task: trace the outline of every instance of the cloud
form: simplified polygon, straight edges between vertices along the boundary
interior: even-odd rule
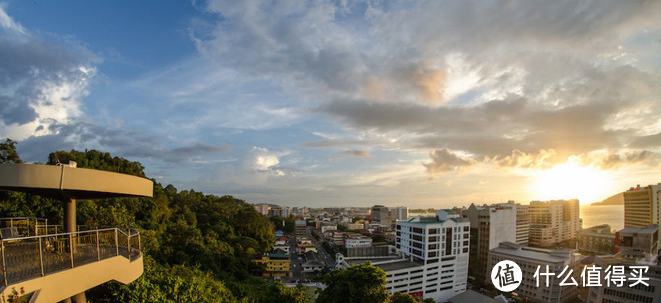
[[[545,169],[549,169],[556,163],[563,162],[564,158],[559,160],[554,150],[541,150],[537,153],[525,153],[518,150],[514,150],[511,155],[502,158],[496,157],[492,159],[486,158],[484,163],[495,163],[498,167],[509,168]]]
[[[581,158],[582,162],[587,165],[593,165],[605,170],[610,169],[616,169],[625,166],[639,164],[654,166],[658,163],[658,154],[645,150],[635,150],[633,151],[607,152],[599,151],[588,154]]]
[[[422,164],[426,167],[429,174],[433,176],[434,175],[451,171],[456,171],[460,169],[465,168],[472,166],[476,164],[475,160],[469,158],[461,157],[447,149],[437,149],[432,151],[429,155],[432,161],[432,162]]]
[[[185,163],[190,166],[195,162],[199,162],[206,157],[224,153],[230,150],[230,146],[223,144],[216,146],[198,142],[192,144],[171,148],[173,144],[154,134],[131,128],[112,128],[84,122],[68,124],[51,124],[48,135],[33,136],[21,141],[17,148],[25,161],[42,162],[47,159],[48,153],[60,150],[67,151],[73,149],[81,150],[94,149],[111,152],[115,155],[128,158],[149,159],[157,160],[163,163]]]
[[[370,156],[370,152],[369,151],[359,150],[345,150],[338,153],[342,154],[357,157],[368,157]]]
[[[20,140],[32,135],[48,134],[51,126],[58,123],[67,123],[83,115],[82,98],[88,95],[88,88],[96,73],[95,64],[101,61],[89,52],[76,46],[76,50],[65,45],[47,41],[31,33],[7,15],[4,7],[0,5],[0,59],[0,75],[0,111],[0,135]]]

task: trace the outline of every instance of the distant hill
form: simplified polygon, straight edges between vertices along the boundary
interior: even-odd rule
[[[593,206],[597,206],[616,205],[622,205],[624,204],[623,193],[618,193],[600,202],[595,202],[589,205]]]

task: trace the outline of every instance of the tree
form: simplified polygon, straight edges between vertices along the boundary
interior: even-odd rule
[[[316,302],[321,303],[381,303],[386,302],[388,298],[388,294],[385,287],[386,281],[386,273],[382,270],[376,267],[372,266],[370,262],[352,266],[346,269],[338,270],[333,271],[324,277],[324,282],[328,287],[320,292]]]
[[[390,298],[390,303],[420,303],[421,301],[419,299],[408,294],[403,294],[399,292],[394,293]]]
[[[6,137],[5,143],[0,143],[0,163],[23,163],[16,149],[16,142]]]
[[[397,292],[391,296],[390,299],[389,303],[432,303],[436,302],[433,299],[429,298],[423,300],[422,298],[418,297],[411,296],[410,294],[403,294],[399,292]]]

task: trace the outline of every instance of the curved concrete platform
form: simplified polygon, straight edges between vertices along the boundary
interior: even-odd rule
[[[139,278],[143,271],[143,258],[141,254],[136,258],[131,261],[123,256],[117,256],[44,276],[28,280],[7,285],[0,289],[0,297],[3,303],[15,289],[18,293],[22,290],[27,294],[33,293],[30,302],[34,303],[45,302],[59,302],[75,295],[102,284],[113,280],[125,284],[127,284]]]
[[[62,200],[75,199],[80,200],[134,196],[153,197],[153,182],[145,178],[118,173],[90,169],[48,165],[32,164],[7,164],[0,165],[0,190],[8,190],[29,193]]]

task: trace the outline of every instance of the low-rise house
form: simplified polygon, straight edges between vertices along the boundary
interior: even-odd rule
[[[615,234],[611,230],[610,224],[603,224],[580,230],[578,236],[578,243],[580,251],[605,255],[608,254],[613,254],[615,251]]]
[[[252,261],[255,263],[265,265],[265,270],[262,274],[263,277],[284,277],[289,276],[290,266],[290,254],[274,253],[267,253],[260,258]]]

